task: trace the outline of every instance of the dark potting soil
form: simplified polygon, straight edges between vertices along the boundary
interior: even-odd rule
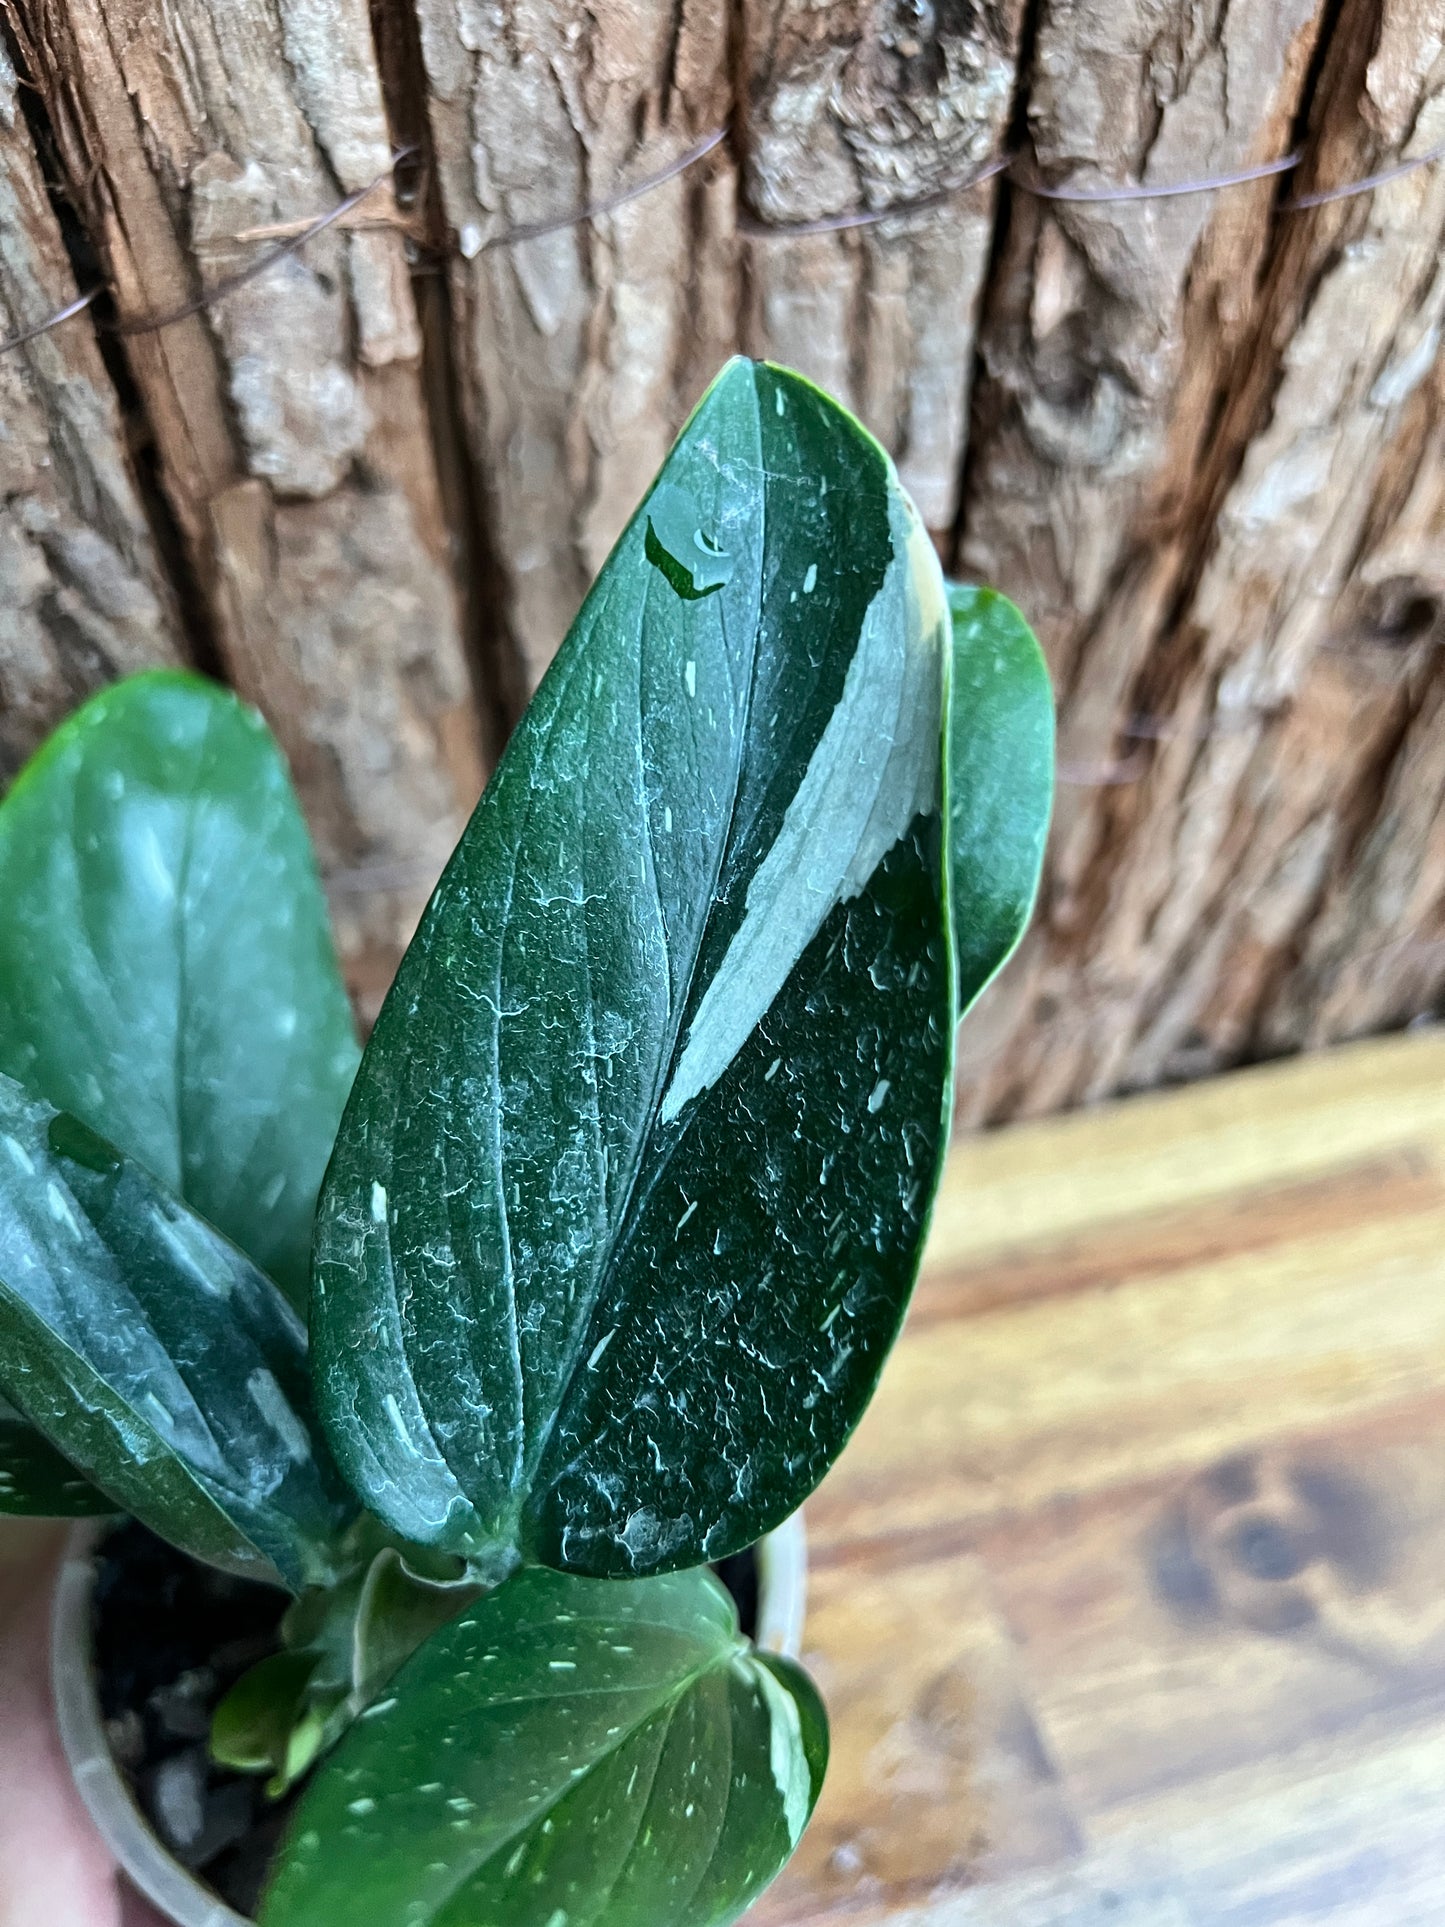
[[[300,1790],[276,1802],[265,1798],[262,1777],[236,1773],[211,1762],[207,1742],[213,1710],[242,1673],[277,1649],[288,1596],[273,1588],[228,1576],[189,1559],[132,1521],[111,1532],[100,1547],[94,1601],[94,1640],[99,1699],[111,1748],[137,1803],[168,1850],[238,1912],[250,1916],[257,1906],[269,1867]],[[720,1562],[717,1571],[736,1601],[745,1633],[756,1628],[758,1582],[756,1558],[751,1549]]]
[[[253,1913],[292,1802],[266,1800],[261,1777],[235,1773],[211,1762],[207,1745],[212,1713],[242,1673],[279,1648],[279,1625],[290,1599],[278,1589],[226,1575],[189,1559],[133,1522],[110,1533],[100,1548],[94,1600],[94,1636],[98,1692],[110,1746],[138,1804],[169,1851],[241,1914]]]

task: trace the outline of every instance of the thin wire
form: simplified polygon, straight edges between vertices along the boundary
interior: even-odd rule
[[[1218,192],[1296,171],[1306,158],[1302,149],[1241,170],[1176,182],[1124,184],[1095,187],[1051,186],[1019,170],[1021,156],[1015,153],[1001,155],[965,180],[918,199],[794,223],[768,223],[743,210],[737,218],[740,231],[755,239],[791,239],[872,226],[893,219],[929,211],[999,175],[1006,175],[1011,185],[1036,198],[1051,202],[1090,205],[1122,204]],[[1282,202],[1281,212],[1296,212],[1367,193],[1445,158],[1444,144],[1390,168],[1352,182]]]
[[[393,177],[397,165],[417,151],[413,145],[395,152],[390,166],[364,186],[358,188],[295,235],[278,243],[276,247],[189,301],[161,314],[142,317],[132,321],[109,323],[110,331],[125,338],[164,329],[207,309],[268,272],[342,218]]]
[[[1342,187],[1319,191],[1291,199],[1283,204],[1284,211],[1294,212],[1325,205],[1376,189],[1406,176],[1423,167],[1445,159],[1445,141],[1417,156]]]
[[[774,224],[763,220],[744,207],[738,208],[737,225],[740,232],[752,238],[797,238],[855,229],[932,210],[1006,172],[1013,165],[1013,157],[1005,153],[966,179],[913,200],[895,203],[883,208],[861,209],[796,223]]]
[[[1108,205],[1216,192],[1293,171],[1304,157],[1295,153],[1243,170],[1176,183],[1125,184],[1101,187],[1050,186],[1017,172],[1020,156],[1005,153],[964,180],[915,200],[788,224],[764,222],[745,208],[737,212],[738,231],[753,239],[782,240],[862,228],[932,210],[1004,174],[1022,191],[1050,202]],[[272,270],[352,211],[390,178],[398,164],[416,154],[414,145],[399,151],[386,171],[242,269],[174,309],[124,322],[100,322],[109,332],[128,337],[163,329],[201,312]],[[659,171],[582,210],[501,230],[484,241],[479,253],[509,247],[599,219],[655,190],[704,159],[727,139],[728,129],[720,126]],[[1367,193],[1445,158],[1445,142],[1424,153],[1350,183],[1281,202],[1282,212],[1299,212]],[[83,292],[54,313],[0,341],[0,355],[19,348],[87,310],[106,290],[102,283]],[[378,225],[412,230],[400,221],[380,221]]]
[[[479,253],[539,238],[601,218],[655,190],[695,165],[712,152],[727,138],[728,128],[722,127],[714,130],[690,149],[659,171],[601,201],[570,214],[509,227],[484,241]]]
[[[1011,173],[1011,182],[1036,198],[1054,202],[1112,204],[1182,197],[1223,190],[1290,172],[1298,168],[1304,159],[1303,151],[1296,151],[1283,157],[1247,168],[1209,177],[1174,183],[1148,183],[1095,187],[1049,186],[1035,179]]]
[[[79,295],[59,311],[5,339],[0,342],[0,353],[19,347],[51,330],[89,307],[105,289],[98,285]]]
[[[167,328],[206,309],[263,275],[342,218],[393,177],[396,166],[416,152],[415,146],[399,150],[386,170],[300,230],[245,267],[189,301],[161,314],[144,316],[133,320],[102,323],[107,331],[126,338]],[[0,355],[19,347],[85,310],[107,290],[103,283],[90,288],[48,318],[0,342]]]

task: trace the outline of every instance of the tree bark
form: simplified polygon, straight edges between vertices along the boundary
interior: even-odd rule
[[[1427,926],[1435,914],[1426,855],[1439,798],[1391,811],[1400,755],[1421,756],[1432,700],[1440,567],[1420,533],[1437,498],[1432,456],[1445,178],[1428,168],[1361,198],[1269,218],[1268,187],[1235,189],[1210,221],[1193,198],[1158,223],[1140,259],[1141,208],[1020,210],[982,345],[987,376],[970,474],[962,561],[1012,592],[1039,620],[1059,681],[1065,782],[1043,915],[1028,959],[979,1045],[965,1116],[1040,1110],[1185,1075],[1354,1027],[1331,1002],[1345,925],[1382,922],[1375,869],[1383,837],[1399,870],[1392,901]],[[1305,186],[1347,181],[1440,140],[1440,20],[1412,0],[1376,7],[1359,0],[1335,19],[1314,89]],[[1163,168],[1164,113],[1144,167],[1170,175],[1237,166],[1286,146],[1318,18],[1271,4],[1228,10],[1225,42],[1188,70],[1227,116],[1201,146],[1198,129]],[[1375,1015],[1401,1017],[1445,972],[1425,969],[1412,926],[1401,932],[1410,971],[1376,972]],[[1047,94],[1030,125],[1054,126]],[[1098,125],[1123,124],[1117,99]],[[1049,70],[1045,31],[1033,71]]]
[[[727,119],[726,11],[701,0],[613,0],[603,8],[576,0],[514,0],[486,10],[472,0],[418,0],[434,145],[453,248],[453,299],[470,442],[489,504],[514,659],[511,698],[518,705],[552,656],[592,579],[702,386],[737,341],[736,292],[730,265],[733,172],[726,160],[709,161],[605,216],[512,246],[492,247],[512,227],[564,217],[663,169]]]
[[[955,189],[981,172],[1003,146],[1013,97],[1024,5],[1018,0],[977,8],[927,8],[848,0],[820,9],[797,0],[743,0],[742,19],[744,194],[758,222],[782,227],[895,208]],[[939,207],[873,225],[809,236],[755,238],[747,243],[745,337],[749,350],[797,367],[858,411],[892,454],[930,529],[951,532],[956,515],[978,312],[989,257],[998,189],[990,183],[948,199]]]
[[[120,673],[180,658],[177,631],[126,447],[121,416],[87,313],[0,357],[0,781],[8,778],[48,730],[92,690]],[[71,302],[78,291],[22,112],[17,77],[0,42],[0,339],[15,336]]]
[[[514,718],[703,385],[736,347],[795,363],[853,405],[894,454],[945,555],[1015,597],[1040,629],[1059,689],[1062,785],[1039,922],[964,1037],[963,1118],[997,1120],[1410,1020],[1445,998],[1445,372],[1445,168],[1431,164],[1350,199],[1295,212],[1290,199],[1430,152],[1445,136],[1445,18],[1439,0],[745,0],[370,0],[385,71],[361,0],[0,0],[39,86],[68,188],[126,321],[185,303],[387,167],[388,120],[427,149],[420,209],[398,212],[388,191],[214,307],[100,353],[84,318],[0,360],[1,570],[21,586],[0,612],[0,758],[8,765],[85,687],[137,661],[183,655],[215,663],[268,710],[293,759],[332,882],[354,980],[374,994],[476,787],[475,725],[451,570],[466,566],[481,676]],[[64,251],[8,85],[0,89],[1,325],[17,329],[71,293]],[[1040,199],[1016,178],[962,186],[1020,140],[1041,186],[1171,185],[1255,167],[1302,145],[1303,171],[1209,192],[1110,203]],[[423,353],[399,227],[409,221],[432,265]],[[673,179],[648,180],[721,128],[730,139]],[[593,207],[592,217],[518,242],[513,230]]]
[[[367,199],[368,223],[327,231],[292,258],[205,311],[126,339],[127,358],[159,452],[161,478],[187,551],[205,622],[232,681],[265,710],[289,754],[333,886],[343,954],[363,1003],[381,987],[480,784],[476,734],[418,367],[420,339],[389,189]],[[390,146],[364,0],[103,0],[7,0],[45,103],[75,199],[113,287],[121,325],[178,308],[389,167]],[[359,874],[378,886],[363,894],[346,887]]]

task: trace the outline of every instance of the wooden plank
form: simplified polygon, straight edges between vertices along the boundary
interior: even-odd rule
[[[180,658],[178,631],[137,487],[119,406],[101,358],[90,317],[83,317],[0,357],[0,763],[0,782],[8,778],[49,729],[97,686],[119,673]],[[0,340],[34,326],[76,298],[74,278],[21,107],[20,84],[0,41]]]
[[[1438,1130],[1445,1076],[1445,1035],[1433,1031],[1335,1050],[1310,1060],[1257,1067],[1244,1085],[1232,1078],[1207,1081],[1187,1094],[1150,1095],[1109,1107],[1107,1130],[1093,1111],[1058,1118],[1045,1127],[996,1131],[963,1138],[954,1146],[941,1188],[930,1245],[930,1269],[981,1259],[1024,1238],[1050,1242],[1121,1219],[1210,1204],[1262,1185],[1273,1186],[1340,1173],[1346,1166],[1412,1147]]]
[[[1438,1796],[1445,1775],[1445,1214],[1445,1040],[1438,1032],[1338,1052],[961,1143],[946,1178],[917,1306],[856,1440],[808,1508],[814,1596],[804,1645],[829,1698],[835,1756],[813,1831],[759,1915],[767,1923],[889,1919],[916,1927],[1115,1927],[1302,1927],[1435,1921],[1445,1908]]]

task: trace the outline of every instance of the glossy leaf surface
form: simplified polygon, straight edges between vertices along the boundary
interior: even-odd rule
[[[600,1575],[676,1568],[736,1551],[789,1514],[823,1474],[865,1407],[911,1288],[945,1137],[953,1034],[940,775],[947,612],[935,555],[884,454],[850,417],[798,376],[738,361],[707,394],[598,581],[521,724],[426,914],[369,1044],[322,1197],[313,1308],[319,1404],[339,1459],[367,1502],[407,1538],[447,1546],[498,1572],[522,1557]]]
[[[353,1510],[319,1440],[309,1430],[304,1329],[280,1292],[241,1252],[83,1124],[0,1076],[0,1391],[95,1485],[162,1536],[201,1559],[257,1579],[279,1578],[295,1587],[331,1576],[331,1540]]]
[[[228,693],[191,675],[154,671],[104,689],[59,729],[18,777],[0,811],[0,1070],[110,1139],[230,1237],[304,1307],[315,1199],[357,1059],[353,1026],[336,964],[309,839],[279,751],[258,715]]]
[[[115,1504],[95,1489],[6,1402],[0,1399],[0,1514],[52,1517],[99,1516],[115,1512]]]
[[[321,1767],[293,1821],[259,1919],[269,1927],[514,1927],[720,1927],[736,1917],[786,1862],[817,1799],[827,1758],[826,1722],[815,1691],[796,1666],[755,1655],[739,1635],[731,1600],[709,1573],[698,1571],[619,1585],[534,1570],[521,1573],[433,1636]]]
[[[951,890],[960,1015],[965,1014],[1013,953],[1030,919],[1038,887],[1053,800],[1055,723],[1052,690],[1041,649],[1018,609],[994,590],[947,584],[953,636],[948,727],[947,775]]]

